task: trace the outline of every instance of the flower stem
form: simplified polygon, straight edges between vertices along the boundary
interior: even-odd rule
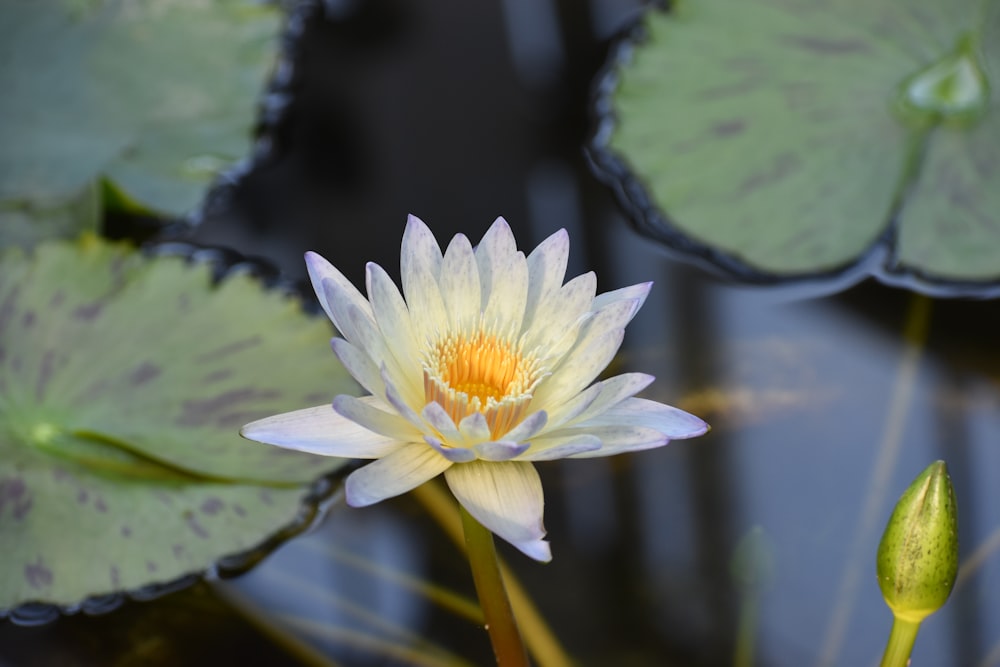
[[[461,514],[467,550],[476,590],[478,595],[495,656],[500,667],[527,667],[529,663],[524,645],[522,641],[500,571],[492,533],[483,526],[462,507]]]
[[[904,667],[908,665],[913,646],[920,626],[920,622],[907,620],[895,616],[890,634],[882,660],[881,667]]]

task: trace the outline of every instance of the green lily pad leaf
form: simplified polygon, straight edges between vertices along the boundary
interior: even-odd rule
[[[757,283],[830,276],[854,282],[871,273],[887,282],[938,294],[1000,294],[1000,168],[991,148],[1000,145],[1000,99],[989,88],[1000,76],[1000,12],[996,1],[964,0],[954,3],[833,2],[817,4],[801,0],[742,3],[702,0],[676,3],[670,12],[651,10],[616,51],[601,82],[595,108],[602,122],[587,152],[598,176],[610,183],[642,231],[734,278]]]
[[[88,183],[81,191],[68,197],[54,200],[0,201],[0,248],[15,246],[27,249],[47,239],[76,237],[85,232],[96,232],[100,224],[102,201],[101,191],[96,183]]]
[[[354,381],[325,349],[332,332],[324,320],[305,315],[298,300],[263,285],[247,272],[233,271],[219,282],[213,281],[213,266],[178,256],[146,256],[125,245],[108,243],[89,236],[76,243],[43,243],[30,254],[14,249],[0,256],[0,542],[5,546],[0,572],[0,610],[34,601],[72,607],[88,597],[126,591],[204,571],[221,557],[249,550],[297,519],[308,483],[341,467],[345,461],[282,450],[241,439],[237,429],[248,420],[331,400],[336,393],[359,393]]]
[[[255,119],[256,105],[277,55],[280,10],[247,0],[132,0],[0,0],[0,119],[0,146],[0,202],[60,200],[107,176],[130,198],[153,210],[178,216],[194,210],[208,185],[221,170],[246,155]]]

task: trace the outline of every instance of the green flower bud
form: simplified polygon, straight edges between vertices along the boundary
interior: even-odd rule
[[[925,469],[910,485],[900,498],[889,520],[878,549],[877,570],[879,584],[886,602],[897,618],[918,623],[945,604],[954,584],[958,568],[957,508],[953,488],[944,461],[937,461]]]

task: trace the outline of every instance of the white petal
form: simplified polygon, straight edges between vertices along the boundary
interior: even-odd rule
[[[401,368],[405,369],[415,367],[419,376],[419,358],[410,317],[405,301],[394,283],[382,267],[370,262],[366,268],[366,283],[375,321],[385,340],[392,341],[390,349]]]
[[[480,313],[480,295],[479,272],[471,244],[465,235],[458,234],[450,242],[443,259],[439,281],[442,297],[449,316],[449,322],[454,329],[470,326],[478,320]]]
[[[331,318],[341,335],[350,342],[366,349],[363,330],[359,332],[358,325],[370,321],[370,328],[374,328],[374,317],[368,302],[362,298],[364,305],[359,304],[356,300],[347,297],[347,293],[342,286],[336,281],[325,278],[321,282],[320,291],[325,294],[329,305]]]
[[[539,405],[550,409],[567,401],[588,386],[610,363],[621,344],[624,334],[623,328],[607,333],[587,346],[574,348],[563,360],[559,367],[554,370],[552,374],[542,382],[535,394],[534,401]]]
[[[529,275],[529,289],[526,307],[525,321],[529,322],[534,319],[538,306],[542,301],[561,287],[567,266],[569,253],[569,238],[565,229],[560,229],[542,242],[527,256],[527,263]]]
[[[529,448],[530,444],[526,442],[522,443],[507,441],[493,441],[489,442],[483,442],[472,446],[472,449],[478,458],[487,461],[495,462],[512,460],[522,454]]]
[[[335,320],[328,290],[322,286],[325,279],[337,286],[337,290],[333,293],[344,299],[353,302],[359,308],[363,310],[370,310],[369,304],[360,293],[345,276],[324,258],[315,252],[310,251],[305,253],[305,260],[311,283],[323,309],[334,324],[340,329]]]
[[[422,380],[422,371],[418,368],[401,368],[387,341],[378,328],[373,315],[367,315],[351,304],[347,304],[343,313],[337,304],[334,308],[335,313],[346,322],[350,333],[345,332],[345,336],[350,342],[363,349],[372,361],[380,370],[385,367],[399,389],[403,397],[409,402],[421,401],[423,395]]]
[[[439,274],[442,257],[440,248],[431,230],[417,216],[409,215],[405,228],[401,248],[401,256],[400,263],[403,292],[408,303],[415,286],[411,285],[412,273],[416,269],[426,272],[436,281]]]
[[[379,369],[366,352],[342,338],[334,337],[331,341],[331,348],[338,359],[352,377],[359,382],[364,389],[374,395],[384,395],[384,384],[381,379]]]
[[[497,267],[505,262],[505,258],[513,254],[517,251],[515,240],[509,226],[502,217],[498,217],[487,231],[475,249],[475,253],[480,276],[481,298],[481,304],[487,303],[496,278],[503,279],[502,273],[499,273]]]
[[[545,531],[542,522],[544,500],[540,479],[531,463],[515,461],[501,462],[476,461],[453,466],[445,472],[445,477],[454,495],[470,514],[484,526],[534,559],[545,562],[551,559],[549,545],[544,541]]]
[[[586,429],[587,433],[601,439],[601,449],[569,455],[569,458],[591,458],[608,456],[660,447],[668,443],[670,439],[657,430],[640,426],[618,425],[616,426],[606,426],[590,427]]]
[[[385,366],[382,366],[380,374],[385,387],[385,396],[390,405],[405,419],[419,428],[423,433],[427,434],[428,430],[423,419],[406,401]]]
[[[546,355],[552,354],[551,350],[555,344],[569,335],[575,335],[582,321],[589,311],[596,289],[596,277],[593,271],[576,277],[564,285],[556,292],[552,293],[540,303],[533,320],[525,323],[527,327],[525,341],[527,349],[539,348],[541,354]]]
[[[616,404],[646,388],[655,380],[654,376],[644,373],[633,372],[621,374],[604,380],[600,383],[601,389],[601,394],[591,409],[596,413]]]
[[[458,426],[459,430],[463,437],[466,443],[473,443],[482,442],[490,439],[491,435],[489,426],[484,415],[480,412],[474,412],[461,420]]]
[[[574,347],[587,347],[596,339],[614,329],[623,329],[627,323],[634,315],[637,301],[633,300],[615,301],[599,311],[589,313],[588,317],[581,319],[579,328],[575,330],[571,328],[567,329],[566,334],[550,347],[549,353],[560,356],[565,354]]]
[[[411,269],[409,281],[410,287],[406,295],[406,299],[417,347],[421,347],[431,340],[436,339],[441,332],[447,329],[448,321],[448,314],[442,297],[437,278],[423,268],[418,266]]]
[[[342,416],[361,425],[370,431],[404,442],[412,442],[421,439],[421,432],[409,422],[395,413],[386,412],[374,406],[372,397],[359,398],[347,395],[339,395],[334,398],[332,406],[335,411]]]
[[[599,310],[605,307],[612,302],[620,300],[637,300],[633,314],[639,310],[645,301],[653,284],[652,282],[646,282],[637,284],[600,294],[596,296],[592,305],[592,310]]]
[[[597,415],[623,400],[632,396],[648,386],[655,378],[650,375],[642,373],[625,373],[592,385],[550,411],[549,430],[581,422]]]
[[[498,323],[503,334],[516,334],[520,332],[524,315],[528,291],[528,272],[526,260],[523,253],[517,252],[501,259],[495,267],[495,277],[488,298],[483,309],[484,320],[488,323]]]
[[[546,409],[549,415],[548,424],[550,431],[570,423],[582,414],[589,412],[589,408],[600,395],[602,391],[602,384],[598,383],[588,387],[562,403]]]
[[[420,485],[447,470],[453,464],[432,448],[423,443],[406,444],[390,454],[371,463],[350,474],[345,483],[346,499],[348,504],[354,507],[361,507],[373,504],[385,499],[399,495]]]
[[[699,436],[707,432],[709,426],[699,418],[675,407],[646,399],[633,397],[622,401],[589,419],[576,423],[573,427],[586,428],[591,426],[622,425],[635,425],[655,429],[671,439],[681,439]]]
[[[421,412],[423,419],[440,434],[446,444],[453,445],[463,444],[463,438],[460,432],[450,416],[440,404],[436,402],[431,402],[426,405]]]
[[[637,310],[638,300],[632,299],[617,301],[594,312],[593,316],[586,321],[582,328],[577,344],[580,345],[587,344],[589,338],[595,338],[612,329],[623,329],[632,318]]]
[[[511,430],[501,436],[503,440],[519,443],[524,442],[530,439],[545,427],[549,417],[545,411],[536,411],[525,418]]]
[[[377,434],[338,414],[328,404],[276,415],[249,423],[240,430],[241,435],[248,439],[281,447],[320,455],[370,459],[382,457],[404,445],[398,440]]]
[[[642,373],[625,373],[605,380],[589,387],[582,395],[586,394],[595,388],[599,389],[599,394],[594,400],[576,415],[566,417],[559,425],[573,425],[581,423],[600,414],[620,402],[632,396],[648,386],[655,378],[650,375]]]
[[[600,449],[602,444],[600,438],[589,434],[577,434],[573,435],[550,438],[537,438],[533,440],[528,451],[519,458],[525,460],[535,461],[560,459]]]
[[[477,458],[476,453],[471,449],[463,447],[453,447],[447,445],[439,439],[433,436],[425,436],[424,440],[439,453],[448,460],[454,463],[463,463],[472,461]]]

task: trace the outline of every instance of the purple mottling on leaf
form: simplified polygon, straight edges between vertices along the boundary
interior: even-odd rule
[[[228,368],[214,371],[203,378],[202,383],[208,384],[227,379],[233,375],[233,370]]]
[[[176,423],[181,426],[201,426],[218,423],[219,413],[223,411],[231,412],[231,408],[235,407],[246,401],[264,399],[272,399],[281,396],[280,392],[273,390],[261,390],[250,388],[243,388],[226,392],[210,398],[186,401],[181,405],[182,413]]]
[[[52,470],[53,479],[58,482],[62,482],[74,479],[73,475],[63,468],[57,467]]]
[[[114,565],[110,565],[110,575],[111,585],[116,589],[120,587],[120,573],[118,567]]]
[[[131,385],[136,386],[142,385],[157,377],[162,373],[161,368],[147,361],[143,362],[133,369],[129,376],[129,381]]]
[[[184,515],[185,520],[188,526],[195,535],[200,538],[205,539],[209,537],[208,531],[200,524],[195,516],[190,512],[185,512]]]
[[[89,404],[96,398],[106,393],[109,384],[107,377],[100,377],[96,379],[81,392],[80,393],[81,398]]]
[[[86,504],[89,499],[89,494],[87,490],[80,488],[77,492],[76,500],[78,504]]]
[[[871,52],[871,46],[867,42],[857,39],[845,39],[841,40],[831,39],[809,35],[784,35],[781,41],[792,46],[823,55],[832,55],[866,53]]]
[[[33,504],[33,497],[23,479],[19,477],[11,477],[0,481],[0,516],[2,516],[5,508],[9,507],[12,518],[18,521],[23,520],[30,511]]]
[[[53,295],[49,302],[49,308],[55,308],[61,305],[65,300],[65,293],[61,290],[57,290]]]
[[[738,119],[731,120],[717,123],[711,127],[711,132],[718,137],[729,137],[742,133],[746,126],[745,121]]]
[[[332,396],[328,393],[321,393],[317,392],[308,394],[304,397],[303,404],[317,404],[328,403],[332,401]]]
[[[109,510],[102,496],[97,496],[95,500],[95,504],[94,505],[96,510],[101,513],[105,513]]]
[[[800,162],[797,156],[787,153],[782,153],[775,156],[770,160],[770,164],[764,164],[762,168],[750,175],[741,183],[740,190],[742,194],[747,194],[764,186],[769,186],[781,181],[790,175],[796,173]]]
[[[174,501],[173,497],[169,494],[165,492],[161,491],[156,491],[153,495],[156,499],[164,505],[168,506],[172,506]]]
[[[200,507],[201,512],[208,515],[214,515],[224,508],[224,503],[220,498],[212,497],[205,500]]]
[[[16,307],[17,300],[19,295],[20,287],[15,285],[8,294],[0,306],[0,330],[4,329],[12,316]]]
[[[156,563],[152,561],[146,561],[146,569],[148,573],[153,573],[157,571],[158,567]]]
[[[132,533],[132,529],[127,525],[123,525],[120,530],[121,536],[127,538],[131,537]]]
[[[29,586],[33,588],[44,588],[50,586],[53,581],[53,573],[46,565],[41,556],[38,556],[35,562],[26,564],[23,571],[26,580]]]
[[[101,302],[96,302],[91,304],[87,304],[77,307],[72,314],[74,318],[84,321],[91,321],[97,318],[102,312],[104,304]]]
[[[261,337],[256,335],[249,338],[231,343],[199,355],[196,360],[200,362],[213,362],[223,357],[243,351],[259,345],[262,341]]]
[[[36,399],[40,401],[44,398],[46,388],[53,374],[55,353],[53,350],[46,350],[41,361],[41,366],[39,371],[38,380],[36,387]]]
[[[241,517],[246,517],[246,510],[242,506],[238,504],[233,504],[233,510],[235,514]]]
[[[29,513],[33,505],[33,498],[29,496],[18,503],[14,505],[12,515],[15,520],[20,521],[24,519]]]
[[[174,544],[172,547],[172,552],[175,557],[179,559],[182,558],[185,552],[185,547],[181,544]]]
[[[37,318],[35,311],[29,310],[24,313],[22,320],[22,324],[24,328],[31,328],[35,323]]]
[[[262,489],[258,492],[258,496],[262,503],[269,506],[273,505],[273,499],[271,494],[269,490],[265,489]]]

